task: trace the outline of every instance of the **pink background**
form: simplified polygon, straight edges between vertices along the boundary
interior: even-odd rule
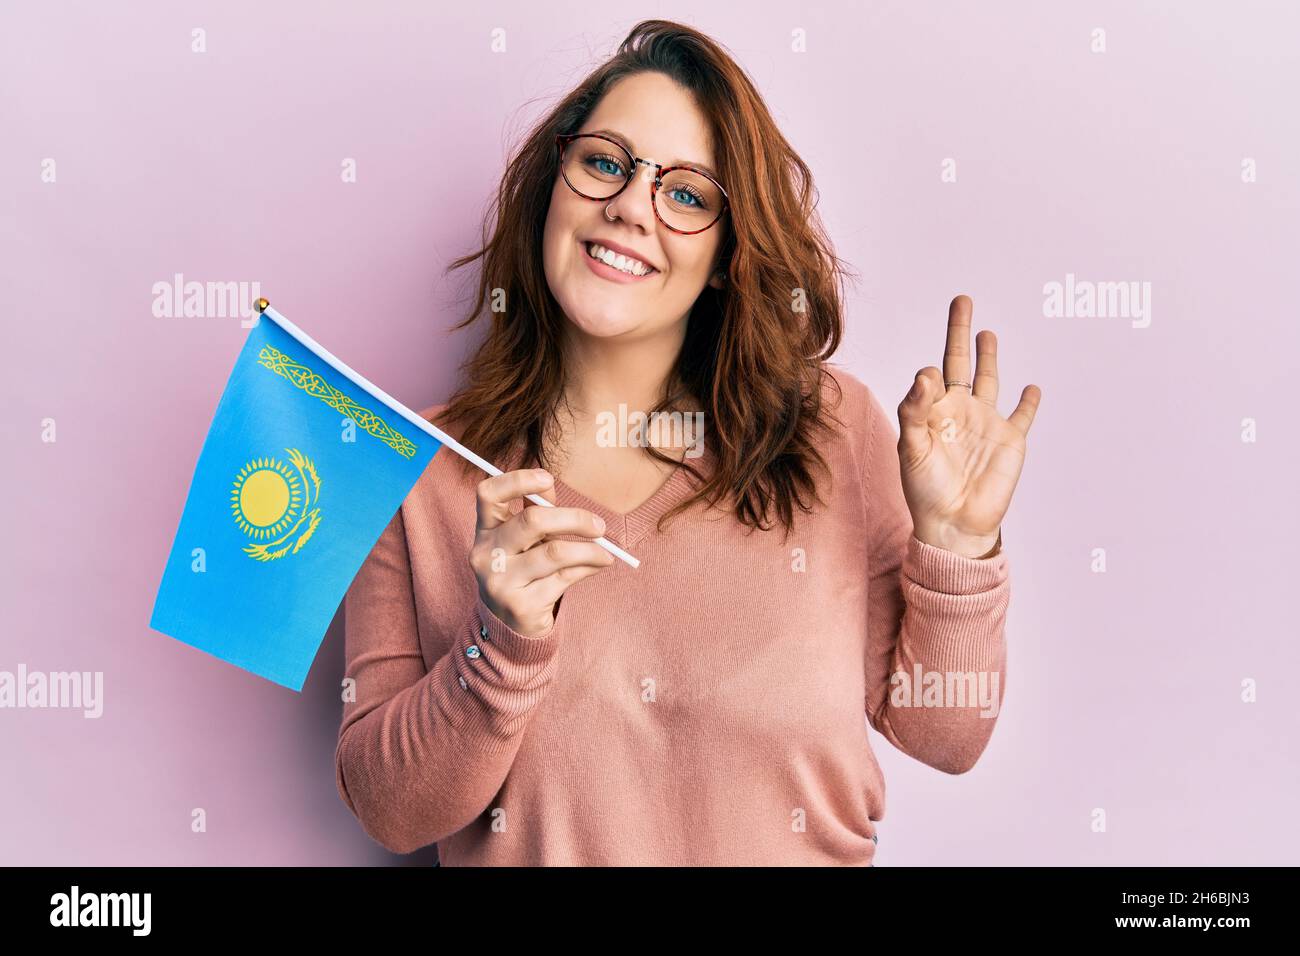
[[[753,77],[785,132],[813,169],[836,250],[862,275],[847,304],[848,341],[836,360],[868,381],[892,413],[917,368],[940,363],[947,301],[959,291],[974,297],[976,326],[999,333],[1004,415],[1030,381],[1044,389],[1026,470],[1003,532],[1013,571],[1008,691],[998,730],[974,771],[951,778],[911,760],[871,734],[890,786],[879,864],[1294,864],[1300,841],[1292,816],[1297,788],[1295,558],[1295,261],[1300,238],[1300,149],[1295,6],[1283,3],[711,4],[642,4],[637,13],[689,21],[729,47]],[[359,371],[417,410],[447,397],[458,362],[478,333],[443,334],[463,313],[444,266],[471,247],[513,137],[613,47],[635,19],[600,19],[589,1],[502,4],[19,3],[0,13],[3,347],[3,669],[104,671],[105,716],[92,721],[71,710],[0,710],[0,864],[256,864],[431,863],[432,851],[396,858],[368,840],[336,794],[333,771],[343,647],[338,617],[300,696],[150,631],[146,623],[201,441],[246,330],[232,318],[154,318],[151,285],[159,280],[256,281],[279,309]],[[1152,283],[1151,327],[1120,318],[1045,318],[1042,286],[1072,273],[1085,280]],[[190,832],[192,808],[207,810],[207,833]],[[1108,573],[1091,572],[1093,548],[1107,549]],[[45,417],[58,421],[58,443],[40,442]],[[206,29],[207,53],[190,52],[193,27]],[[1258,421],[1258,442],[1242,443],[1242,418]],[[807,30],[807,53],[790,52],[793,29]],[[490,52],[494,27],[506,29],[507,53]],[[1089,52],[1095,27],[1106,29],[1106,53]],[[358,183],[340,181],[346,157],[357,160]],[[43,159],[57,160],[57,183],[41,182]],[[1245,678],[1258,681],[1258,702],[1240,701]],[[1107,832],[1091,832],[1092,809],[1106,810]],[[1257,161],[1258,182],[1241,182],[1245,157]],[[957,161],[957,183],[939,179],[946,157]]]

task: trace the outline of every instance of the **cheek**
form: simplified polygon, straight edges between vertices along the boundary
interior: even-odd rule
[[[714,256],[715,244],[707,242],[695,242],[699,237],[670,235],[662,241],[669,268],[669,274],[677,281],[693,285],[702,285],[708,280]]]
[[[558,236],[558,232],[564,227],[565,209],[560,196],[553,191],[550,199],[543,231],[543,242],[549,246]]]
[[[561,184],[552,194],[543,232],[544,253],[548,260],[552,258],[557,265],[565,261],[571,251],[569,247],[575,245],[577,235],[591,231],[599,225],[592,218],[592,204],[573,195],[569,189]]]
[[[545,221],[542,240],[543,248],[543,262],[549,276],[552,270],[561,267],[565,261],[566,247],[572,239],[578,224],[578,212],[557,192],[553,192]]]

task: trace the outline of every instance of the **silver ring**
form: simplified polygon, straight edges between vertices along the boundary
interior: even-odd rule
[[[612,202],[606,205],[604,212],[606,220],[612,222],[616,221],[616,217],[610,217],[609,212],[609,206],[612,205]]]
[[[945,381],[945,387],[958,386],[964,386],[973,389],[970,383],[962,381]]]

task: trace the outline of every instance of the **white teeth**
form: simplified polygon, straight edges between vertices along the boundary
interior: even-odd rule
[[[654,271],[651,267],[640,261],[614,252],[594,242],[589,242],[587,246],[589,255],[620,271],[633,275],[642,276]]]

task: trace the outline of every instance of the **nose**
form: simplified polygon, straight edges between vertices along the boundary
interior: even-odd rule
[[[603,207],[605,217],[608,221],[611,217],[622,220],[630,225],[639,226],[645,233],[653,232],[656,225],[651,188],[656,171],[654,166],[638,161],[638,173],[625,189]]]

